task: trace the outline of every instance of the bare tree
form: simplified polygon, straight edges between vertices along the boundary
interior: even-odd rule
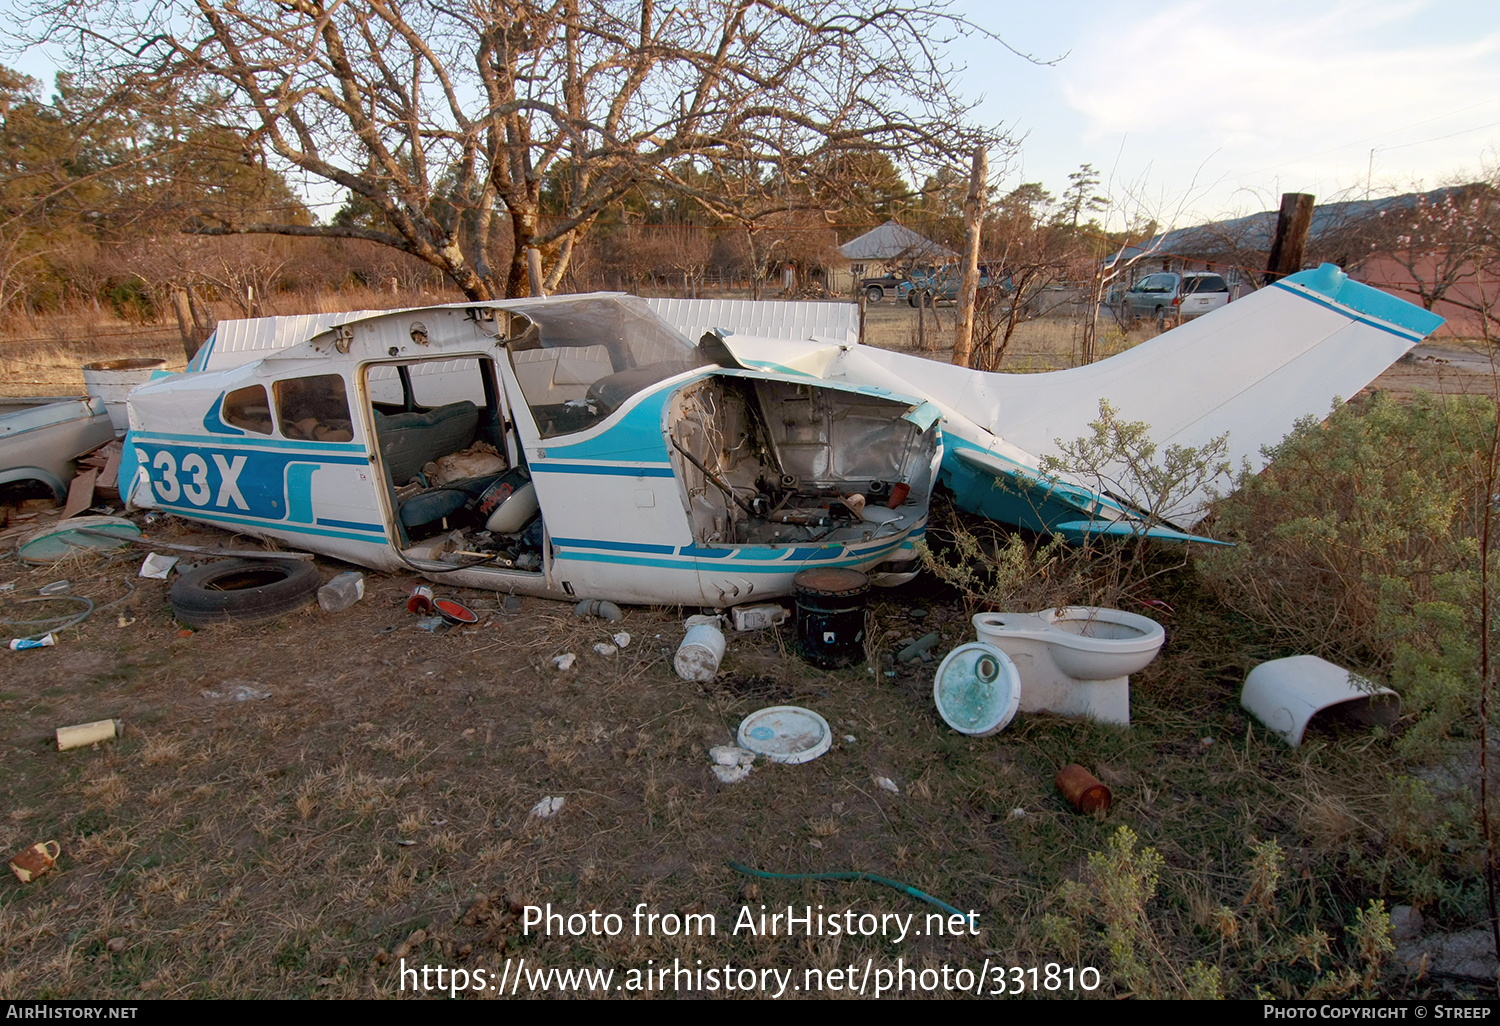
[[[970,128],[941,55],[943,41],[971,27],[932,0],[697,0],[662,8],[653,0],[480,0],[468,5],[307,0],[162,0],[147,7],[125,0],[83,5],[57,0],[33,0],[32,36],[63,43],[79,54],[76,74],[114,93],[203,99],[197,112],[236,136],[254,159],[266,158],[348,191],[352,203],[336,222],[310,225],[206,215],[192,230],[212,234],[271,233],[361,238],[403,250],[442,270],[471,298],[527,293],[527,249],[545,252],[547,288],[557,287],[579,237],[606,208],[643,180],[673,183],[739,223],[753,225],[778,191],[794,204],[807,179],[835,153],[894,153],[931,167],[986,141],[989,133]],[[740,194],[758,209],[746,209],[681,174],[682,166],[716,170],[728,162],[750,169],[755,187]],[[510,239],[508,267],[491,266],[503,235]]]
[[[1478,313],[1485,304],[1475,303],[1476,293],[1500,252],[1500,195],[1492,185],[1482,182],[1447,188],[1414,196],[1409,207],[1387,207],[1365,220],[1356,230],[1362,241],[1363,256],[1388,258],[1401,268],[1403,280],[1387,284],[1412,294],[1425,309],[1432,310],[1437,303],[1447,301]]]

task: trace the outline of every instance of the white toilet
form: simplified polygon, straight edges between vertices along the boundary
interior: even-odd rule
[[[1000,649],[1013,660],[1021,682],[1020,711],[1090,717],[1101,722],[1129,725],[1129,675],[1152,662],[1166,638],[1162,626],[1150,618],[1116,609],[1096,607],[1067,607],[1030,613],[981,613],[972,618],[980,641]]]

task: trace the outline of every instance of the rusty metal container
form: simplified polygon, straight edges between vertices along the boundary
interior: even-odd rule
[[[1112,795],[1109,789],[1082,766],[1076,763],[1064,766],[1057,774],[1055,784],[1075,810],[1085,813],[1108,811],[1112,804]]]

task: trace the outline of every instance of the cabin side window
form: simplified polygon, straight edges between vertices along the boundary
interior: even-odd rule
[[[268,435],[273,431],[270,402],[263,385],[253,385],[230,392],[226,395],[222,405],[221,417],[225,424],[248,431]]]
[[[314,375],[277,381],[274,386],[277,410],[282,432],[287,438],[334,442],[347,442],[353,440],[352,425],[343,378],[338,375]]]

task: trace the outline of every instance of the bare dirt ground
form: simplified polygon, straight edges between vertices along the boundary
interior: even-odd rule
[[[866,665],[820,672],[795,657],[793,627],[732,636],[720,677],[709,685],[680,681],[670,665],[687,610],[630,608],[622,625],[574,618],[568,605],[529,599],[508,613],[496,595],[434,586],[482,612],[478,626],[422,630],[404,605],[415,578],[367,573],[365,600],[337,615],[309,606],[267,626],[183,630],[172,618],[166,583],[135,578],[144,549],[38,568],[0,557],[0,617],[28,621],[77,608],[15,601],[60,578],[101,606],[136,590],[40,650],[0,653],[1,851],[55,838],[63,849],[56,870],[33,883],[0,881],[0,993],[10,997],[368,997],[414,993],[402,966],[465,968],[468,997],[569,991],[559,981],[514,983],[519,968],[613,969],[610,994],[695,995],[694,976],[642,976],[666,968],[755,970],[759,983],[729,996],[776,994],[774,971],[791,973],[786,994],[842,995],[826,970],[968,969],[969,992],[1115,997],[1128,990],[1103,963],[1093,986],[1042,987],[1048,962],[1079,971],[1085,965],[1042,927],[1062,888],[1124,823],[1166,859],[1157,902],[1160,944],[1172,961],[1215,960],[1214,909],[1243,906],[1250,843],[1278,835],[1295,855],[1294,871],[1383,843],[1370,814],[1385,755],[1359,735],[1289,749],[1251,723],[1237,704],[1245,669],[1271,655],[1225,633],[1185,574],[1161,580],[1176,607],[1162,657],[1133,678],[1130,730],[1047,716],[1022,716],[995,738],[965,738],[941,723],[931,700],[933,665],[893,661],[903,642],[937,630],[939,655],[972,637],[968,608],[927,579],[873,597]],[[745,782],[725,786],[710,774],[708,747],[729,743],[746,713],[777,703],[810,706],[833,725],[833,749],[805,766],[758,765]],[[763,909],[913,915],[917,936],[769,936],[733,927]],[[933,905],[874,883],[755,879],[730,868],[731,861],[782,874],[856,870],[892,877],[977,917],[978,933],[936,934]],[[1082,761],[1115,791],[1107,817],[1075,814],[1052,785],[1059,766]],[[618,936],[523,933],[523,905],[550,906],[553,912],[620,914]],[[1392,369],[1377,388],[1466,387],[1487,376],[1445,356]],[[112,717],[125,721],[123,738],[58,753],[56,727]],[[215,545],[255,543],[166,517],[147,531],[149,540]],[[714,916],[713,936],[641,928],[635,912]],[[1068,330],[1043,325],[1014,355],[1040,365]],[[1270,978],[1224,960],[1226,993],[1248,995]],[[1416,981],[1389,969],[1385,992],[1418,997],[1453,982]],[[623,627],[633,640],[614,657],[591,650]],[[1312,898],[1326,906],[1360,899],[1334,882]],[[945,993],[934,976],[906,982],[904,995]],[[530,812],[545,797],[566,799],[550,819]],[[876,311],[899,334],[906,311]],[[579,661],[564,673],[551,660],[567,651]],[[320,560],[325,580],[348,567]],[[12,622],[6,638],[35,629]]]

